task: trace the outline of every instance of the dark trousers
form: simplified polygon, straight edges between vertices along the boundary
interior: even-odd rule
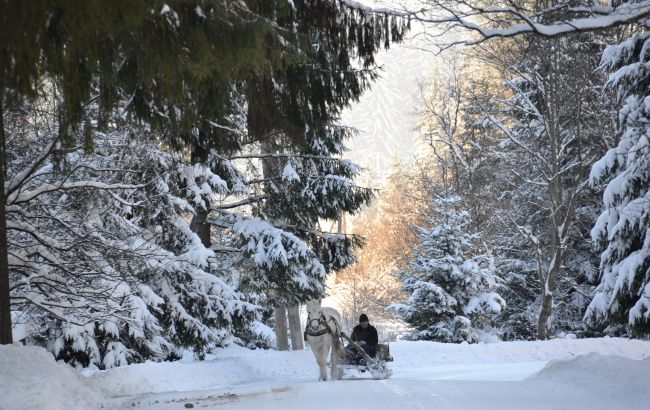
[[[362,344],[358,343],[361,348],[371,357],[375,357],[376,353],[376,346],[371,346],[367,344]],[[348,355],[348,356],[352,357],[357,356],[358,352],[355,347],[352,344],[348,344],[345,349]]]

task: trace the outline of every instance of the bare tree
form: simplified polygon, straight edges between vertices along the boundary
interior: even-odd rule
[[[0,92],[0,344],[9,344],[13,343],[10,297],[9,265],[8,258],[6,219],[6,213],[5,206],[6,200],[5,195],[6,143],[5,126],[4,122],[5,110],[4,95]]]
[[[489,151],[496,143],[497,128],[492,124],[484,120],[484,110],[494,104],[494,97],[498,95],[494,78],[498,76],[496,70],[484,61],[454,52],[450,58],[443,59],[432,81],[422,89],[422,105],[420,126],[423,130],[425,138],[432,152],[442,184],[452,190],[455,195],[463,196],[463,205],[470,211],[473,231],[478,232],[482,230],[489,204],[493,202],[494,190],[489,175],[494,164],[489,155]]]
[[[601,52],[597,41],[573,37],[544,41],[536,41],[529,46],[524,57],[517,53],[507,53],[492,57],[494,62],[507,74],[506,82],[513,96],[505,101],[501,114],[487,113],[488,120],[503,133],[505,140],[493,154],[507,167],[503,191],[512,193],[504,196],[515,203],[501,214],[505,224],[511,224],[533,246],[541,292],[541,304],[538,320],[538,339],[550,337],[554,294],[558,281],[564,280],[566,258],[571,238],[575,234],[576,210],[585,199],[588,189],[586,177],[594,161],[602,154],[604,147],[592,142],[605,129],[610,129],[613,125],[611,114],[612,101],[602,97],[602,80],[593,75]]]

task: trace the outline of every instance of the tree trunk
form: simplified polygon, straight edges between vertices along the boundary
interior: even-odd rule
[[[202,243],[205,247],[209,248],[211,244],[211,227],[207,221],[209,212],[209,202],[206,198],[204,202],[205,208],[198,208],[197,206],[196,212],[191,221],[190,225],[190,229],[198,235]],[[208,160],[208,153],[207,149],[200,145],[201,141],[195,141],[192,148],[191,159],[192,164],[206,164]],[[202,133],[199,134],[201,137]]]
[[[553,298],[552,293],[547,292],[543,295],[541,307],[538,320],[538,329],[537,340],[545,340],[549,338],[550,334],[549,318],[550,318],[552,312],[553,302]]]
[[[543,111],[550,156],[547,160],[553,176],[548,183],[548,199],[550,207],[550,251],[552,256],[545,275],[541,274],[542,296],[538,324],[538,331],[537,338],[541,340],[549,339],[551,326],[550,320],[553,309],[553,293],[555,289],[555,283],[562,257],[560,249],[562,242],[560,235],[560,225],[563,219],[562,205],[564,201],[561,180],[561,174],[562,164],[560,160],[562,141],[560,125],[558,83],[556,53],[546,55],[550,70],[545,81],[545,99],[547,103]]]
[[[346,234],[347,232],[346,219],[346,215],[345,211],[341,209],[340,212],[337,229],[338,229],[337,232],[340,233]]]
[[[5,174],[5,160],[6,158],[5,145],[4,114],[2,96],[0,93],[0,344],[9,344],[13,343],[12,333],[11,312],[10,295],[9,276],[8,249],[6,219]]]
[[[247,121],[248,131],[253,140],[260,142],[260,154],[275,154],[278,150],[278,143],[273,137],[269,135],[272,130],[269,117],[265,111],[265,104],[268,104],[266,97],[261,91],[268,85],[262,80],[250,80],[248,83],[247,94],[248,106]],[[289,346],[287,324],[287,310],[285,306],[275,307],[274,314],[275,318],[276,350],[288,350]],[[280,165],[279,160],[270,157],[262,159],[262,173],[264,179],[269,180],[278,175],[278,170]],[[287,295],[281,295],[281,289],[278,289],[277,293],[272,296],[276,299],[276,303],[285,303],[284,298]],[[268,183],[264,188],[268,190]]]
[[[285,351],[289,348],[287,328],[287,311],[285,307],[276,307],[275,310],[275,322],[276,344],[276,349],[278,350]]]
[[[561,263],[564,253],[563,253],[560,245],[556,245],[555,249],[555,253],[547,273],[542,279],[542,298],[538,322],[538,331],[537,338],[540,340],[547,340],[551,335],[551,325],[550,320],[553,310],[553,294],[555,290],[558,276],[560,273]]]
[[[289,350],[289,345],[287,323],[287,308],[283,306],[275,308],[276,338],[276,346],[277,350]],[[266,158],[262,160],[263,175],[265,179],[269,179],[276,175],[277,175],[278,161],[272,158]],[[262,154],[275,153],[276,151],[275,143],[272,141],[267,139],[262,141],[260,145],[260,151]],[[275,295],[280,298],[279,303],[283,303],[282,295]]]
[[[291,339],[291,344],[292,350],[304,350],[303,335],[303,329],[301,325],[300,318],[300,305],[294,305],[287,308],[288,315],[290,335]]]
[[[210,226],[207,221],[208,215],[208,211],[204,209],[197,209],[195,214],[192,219],[190,225],[190,229],[197,234],[201,241],[203,245],[208,249],[211,245],[211,235]]]

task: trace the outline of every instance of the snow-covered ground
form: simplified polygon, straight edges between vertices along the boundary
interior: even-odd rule
[[[252,351],[237,347],[225,348],[203,362],[187,361],[133,365],[106,371],[76,370],[55,361],[45,350],[33,347],[0,346],[0,409],[84,409],[107,408],[168,409],[196,408],[241,409],[440,409],[650,409],[650,342],[612,338],[598,339],[559,339],[542,342],[515,342],[469,345],[401,341],[391,344],[393,377],[385,380],[372,380],[365,374],[348,371],[345,381],[317,382],[317,367],[310,351],[283,352],[259,350]]]

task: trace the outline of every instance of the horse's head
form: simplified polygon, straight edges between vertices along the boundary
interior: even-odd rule
[[[315,333],[319,331],[321,327],[320,321],[322,314],[321,308],[318,302],[312,301],[307,304],[307,328],[311,331]]]

